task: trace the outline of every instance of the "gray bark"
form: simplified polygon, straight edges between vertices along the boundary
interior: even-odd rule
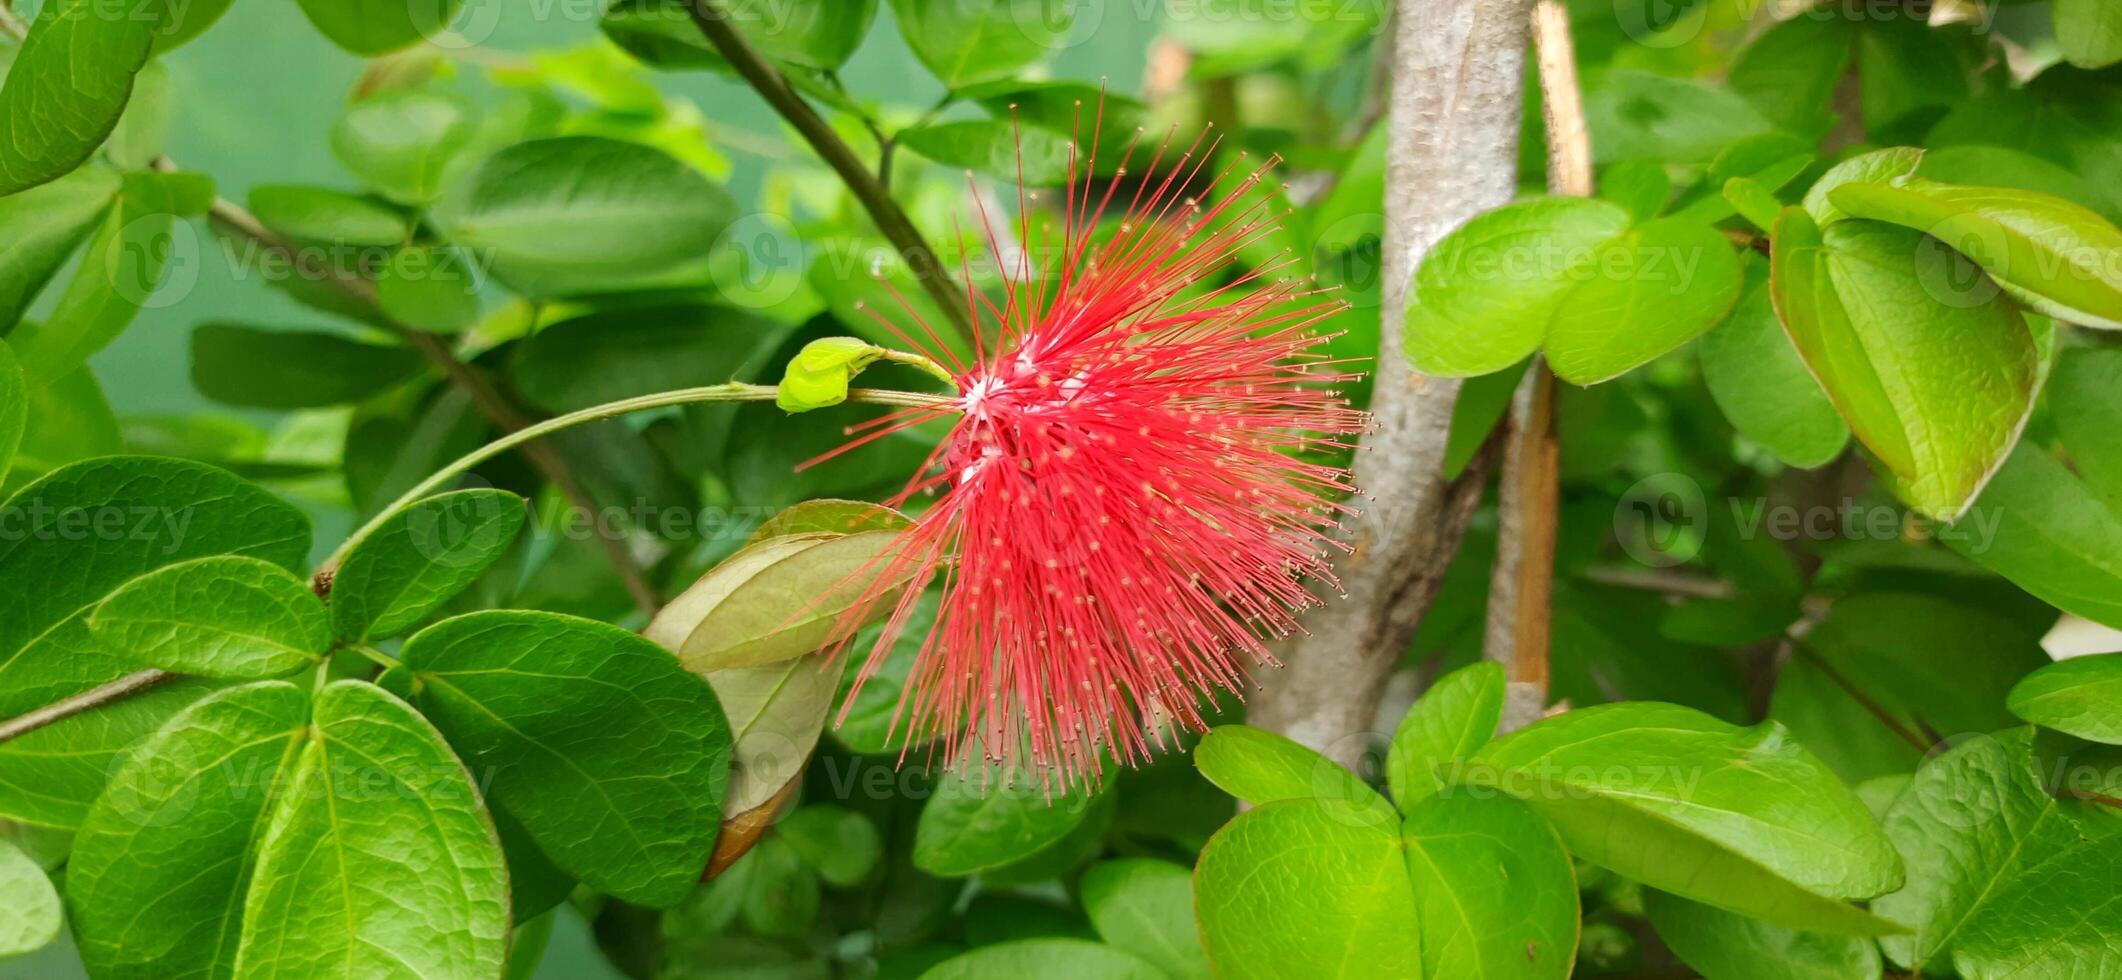
[[[1358,456],[1354,477],[1368,497],[1363,512],[1348,521],[1350,552],[1336,564],[1344,599],[1330,602],[1305,620],[1308,631],[1283,646],[1286,669],[1259,677],[1263,688],[1248,713],[1252,723],[1285,734],[1352,766],[1366,749],[1385,682],[1424,613],[1478,499],[1478,480],[1456,486],[1442,477],[1442,461],[1458,382],[1418,375],[1405,362],[1400,335],[1409,282],[1423,255],[1444,235],[1481,211],[1506,203],[1515,189],[1530,0],[1396,0],[1386,159],[1381,346],[1372,403],[1376,425]]]

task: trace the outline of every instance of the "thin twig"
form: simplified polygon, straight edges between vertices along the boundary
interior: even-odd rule
[[[1504,721],[1506,731],[1539,719],[1549,687],[1553,576],[1559,517],[1559,447],[1555,415],[1557,383],[1545,361],[1537,356],[1513,397],[1501,484],[1498,556],[1491,581],[1484,655],[1508,667],[1513,696]],[[1567,9],[1559,0],[1540,0],[1532,11],[1531,32],[1538,65],[1549,158],[1550,192],[1566,196],[1590,196],[1594,184],[1589,134],[1581,99]]]
[[[149,669],[130,674],[83,692],[34,710],[0,723],[0,744],[81,713],[131,696],[177,676],[172,673],[157,669]]]
[[[948,320],[945,326],[968,345],[974,329],[963,290],[957,287],[903,209],[894,200],[885,184],[858,158],[852,149],[741,35],[712,0],[684,0],[694,22],[726,61],[798,132],[843,181],[890,244],[903,256],[911,272]]]
[[[478,412],[492,425],[506,433],[522,430],[534,422],[476,369],[456,356],[447,344],[433,334],[400,323],[382,313],[374,284],[363,278],[339,274],[335,270],[322,281],[367,308],[397,336],[441,371],[450,383],[465,392]],[[292,267],[300,267],[295,245],[269,229],[239,205],[218,197],[207,212],[212,225],[250,240]],[[636,605],[644,613],[653,614],[661,605],[660,596],[624,542],[616,536],[599,534],[596,539]],[[549,444],[539,443],[524,448],[525,458],[578,509],[594,513],[598,503]],[[166,156],[154,160],[153,167],[166,172],[178,169]]]

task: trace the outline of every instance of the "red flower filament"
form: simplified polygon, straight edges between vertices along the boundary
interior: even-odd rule
[[[1124,202],[1119,179],[1097,191],[1089,164],[1079,172],[1071,149],[1061,241],[1034,270],[1028,247],[1005,275],[1000,305],[968,287],[973,319],[994,324],[991,346],[975,339],[972,363],[959,362],[945,345],[907,343],[948,364],[961,394],[949,409],[907,409],[879,419],[845,449],[955,411],[955,426],[895,502],[935,494],[839,634],[841,647],[879,602],[897,601],[883,635],[859,672],[858,689],[880,666],[924,587],[940,581],[940,611],[921,647],[895,724],[941,740],[947,759],[963,763],[971,748],[1068,785],[1097,780],[1106,756],[1130,766],[1145,759],[1171,721],[1202,729],[1201,696],[1216,689],[1239,692],[1249,663],[1275,663],[1265,641],[1297,630],[1299,612],[1320,602],[1303,578],[1334,582],[1327,553],[1351,487],[1346,469],[1316,461],[1368,424],[1333,388],[1355,376],[1324,354],[1317,324],[1346,305],[1287,275],[1293,255],[1232,273],[1233,258],[1278,227],[1267,195],[1248,194],[1274,163],[1229,180],[1248,161],[1238,153],[1199,192],[1192,188],[1216,153],[1198,140],[1167,163],[1168,137]],[[1019,242],[1031,242],[1031,195],[1019,183]],[[1117,225],[1096,236],[1110,208],[1120,209]],[[983,203],[991,254],[1002,255]]]

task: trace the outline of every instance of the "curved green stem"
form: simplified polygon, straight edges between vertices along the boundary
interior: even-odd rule
[[[443,487],[477,465],[524,444],[571,427],[641,411],[687,404],[740,401],[772,401],[776,396],[776,386],[733,382],[719,385],[668,391],[602,404],[543,420],[502,436],[444,466],[386,506],[353,533],[319,566],[317,578],[320,583],[358,546],[390,518]],[[859,388],[848,391],[848,402],[920,408],[948,406],[954,400],[948,396],[878,389]]]

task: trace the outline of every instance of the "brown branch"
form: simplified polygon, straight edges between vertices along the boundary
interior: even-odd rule
[[[1558,383],[1542,358],[1537,357],[1513,397],[1499,493],[1500,514],[1498,552],[1488,599],[1484,657],[1507,666],[1512,687],[1503,722],[1504,731],[1522,727],[1540,718],[1548,695],[1554,565],[1559,516],[1559,446],[1554,408]],[[1578,80],[1567,8],[1558,0],[1539,0],[1532,13],[1531,28],[1540,81],[1551,193],[1567,196],[1590,196],[1593,186],[1591,149]]]
[[[1375,425],[1355,463],[1355,481],[1371,499],[1346,525],[1350,553],[1335,566],[1343,597],[1306,618],[1306,632],[1283,645],[1287,669],[1262,679],[1264,689],[1248,710],[1250,723],[1281,732],[1346,764],[1356,764],[1367,747],[1385,685],[1433,596],[1483,489],[1480,477],[1445,480],[1442,463],[1459,382],[1415,373],[1404,358],[1401,336],[1410,280],[1423,255],[1443,236],[1478,213],[1509,201],[1515,185],[1528,5],[1526,0],[1398,0],[1394,14],[1386,166],[1380,351],[1371,403]]]
[[[478,412],[503,433],[521,430],[533,421],[501,392],[483,373],[456,356],[447,344],[433,334],[398,322],[382,313],[373,282],[356,276],[341,275],[334,272],[321,280],[368,309],[397,336],[441,371],[450,383],[465,392]],[[292,267],[300,267],[295,244],[267,228],[244,208],[218,197],[211,206],[207,218],[217,227],[250,240]],[[575,508],[594,514],[598,504],[550,444],[533,443],[522,447],[523,455],[542,476],[554,484]],[[621,539],[601,534],[594,536],[637,607],[651,615],[661,606],[660,597]],[[158,158],[153,166],[165,172],[177,169],[167,158]]]
[[[909,269],[948,320],[959,341],[969,341],[974,329],[965,295],[941,265],[933,251],[891,195],[883,181],[858,158],[852,149],[744,38],[712,0],[684,0],[693,20],[721,56],[792,126],[842,180],[890,244],[904,257]]]
[[[131,696],[177,676],[172,673],[156,669],[149,669],[130,674],[0,723],[0,744],[84,712]]]

